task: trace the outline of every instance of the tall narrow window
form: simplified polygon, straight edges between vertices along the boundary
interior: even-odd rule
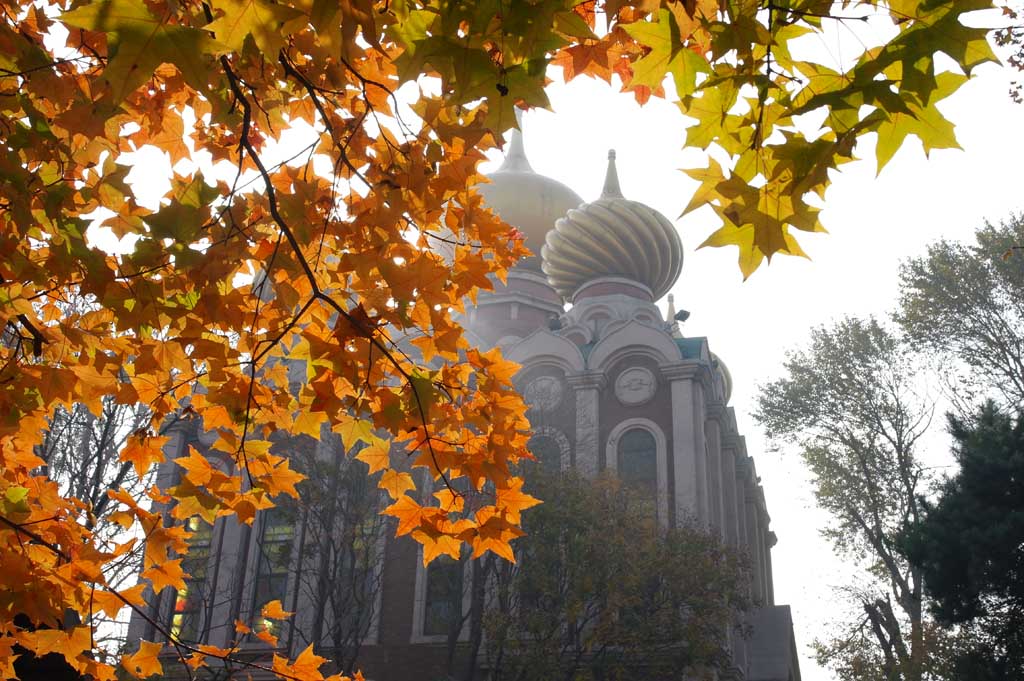
[[[211,590],[207,578],[212,536],[212,526],[196,516],[187,520],[186,527],[192,534],[188,542],[190,552],[182,559],[181,569],[188,575],[182,588],[178,590],[175,596],[171,625],[171,632],[174,637],[187,642],[198,642],[203,609]]]
[[[634,489],[643,496],[644,501],[650,503],[653,513],[657,507],[657,491],[658,487],[657,466],[657,450],[654,436],[647,430],[640,428],[632,428],[624,433],[619,441],[617,466],[619,478],[628,486]]]
[[[529,440],[528,447],[529,451],[534,455],[539,463],[546,469],[550,471],[556,472],[561,469],[561,449],[557,441],[552,437],[545,435],[535,435]]]
[[[443,554],[431,562],[427,569],[423,631],[424,635],[448,635],[459,625],[462,614],[463,564]]]
[[[264,605],[274,600],[280,600],[284,606],[287,593],[289,568],[294,530],[292,518],[279,506],[263,512],[260,539],[257,548],[257,565],[254,606],[254,611],[259,612]],[[264,623],[268,628],[272,628],[273,621]]]

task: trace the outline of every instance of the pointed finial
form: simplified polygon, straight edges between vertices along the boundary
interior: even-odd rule
[[[601,196],[601,198],[623,198],[619,183],[616,167],[616,153],[614,149],[610,149],[608,153],[608,165],[604,184]]]
[[[667,298],[668,302],[667,318],[671,336],[678,339],[683,338],[680,328],[674,301],[674,294],[669,293]]]
[[[523,137],[521,131],[523,123],[523,119],[522,110],[516,107],[515,110],[518,128],[513,129],[504,161],[498,170],[505,171],[534,172],[526,156],[523,141]]]

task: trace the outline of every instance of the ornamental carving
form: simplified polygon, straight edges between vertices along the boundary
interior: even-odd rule
[[[615,382],[614,388],[616,397],[622,404],[630,406],[642,404],[653,398],[656,388],[656,379],[651,371],[642,367],[634,367],[621,372]]]
[[[551,376],[542,376],[532,380],[527,384],[523,393],[524,400],[532,408],[542,412],[550,412],[557,408],[562,401],[563,393],[562,383],[556,378]]]

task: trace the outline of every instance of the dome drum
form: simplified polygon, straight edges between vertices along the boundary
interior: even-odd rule
[[[649,303],[654,301],[654,297],[650,288],[639,282],[627,278],[615,276],[593,278],[577,288],[571,299],[574,305],[586,299],[614,295],[623,295]]]

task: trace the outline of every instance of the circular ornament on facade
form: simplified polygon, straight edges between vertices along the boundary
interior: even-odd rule
[[[656,379],[651,371],[642,367],[633,367],[621,372],[615,382],[614,388],[616,397],[622,404],[630,406],[642,404],[653,398],[656,388]]]
[[[542,412],[550,412],[557,408],[562,401],[563,393],[562,383],[556,378],[551,376],[541,376],[532,380],[527,384],[523,393],[523,398],[529,406]]]

